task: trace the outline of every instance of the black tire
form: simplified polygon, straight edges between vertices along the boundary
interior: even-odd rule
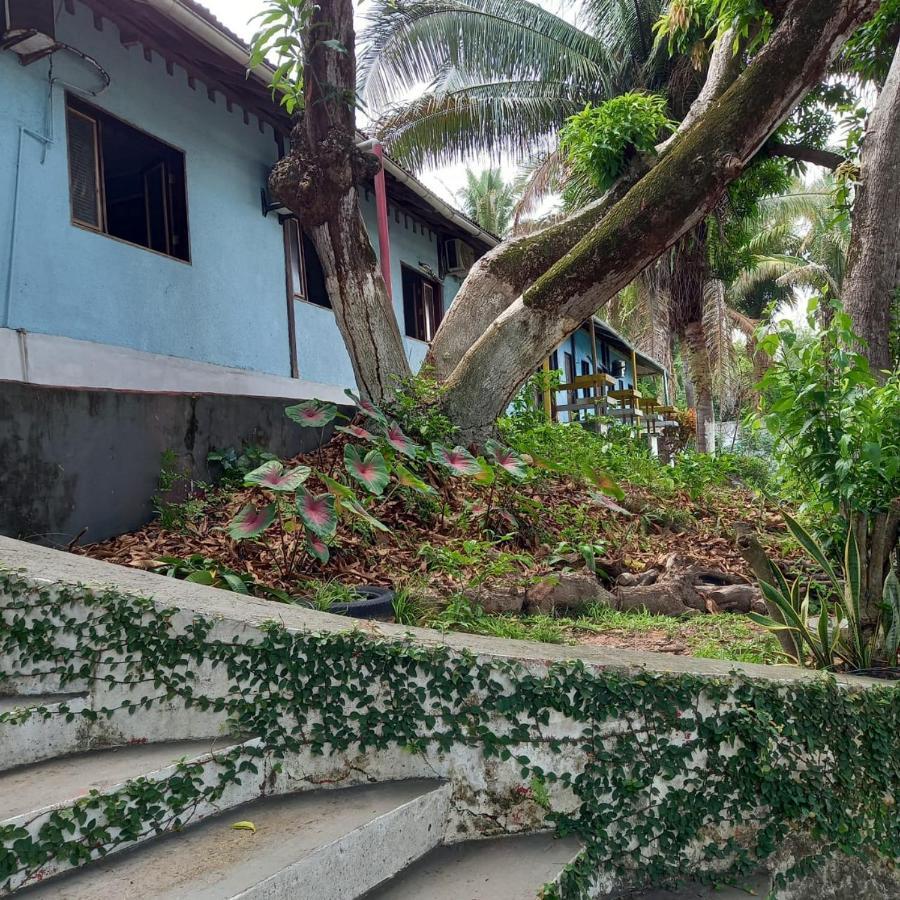
[[[331,613],[361,619],[393,619],[393,605],[394,591],[388,588],[373,586],[356,586],[350,589],[359,596],[358,600],[347,603],[335,603],[327,610]]]

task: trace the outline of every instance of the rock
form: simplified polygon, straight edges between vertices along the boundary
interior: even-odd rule
[[[552,614],[557,611],[578,611],[590,605],[598,603],[609,606],[615,606],[615,599],[611,593],[601,586],[596,577],[590,573],[561,573],[542,578],[530,586],[526,591],[525,608],[527,612],[534,613]]]
[[[729,612],[744,613],[751,611],[754,601],[762,601],[761,595],[758,589],[750,585],[737,584],[729,585],[710,585],[698,584],[696,589],[703,597],[714,602],[720,610]]]
[[[519,585],[497,584],[489,584],[464,591],[465,596],[473,603],[480,605],[486,614],[517,613],[522,611],[526,601],[526,591],[524,587]]]
[[[616,580],[616,584],[622,586],[629,586],[653,584],[657,581],[660,573],[658,569],[652,568],[642,573],[629,573],[631,572],[622,573]]]
[[[644,608],[652,614],[673,615],[694,615],[705,610],[705,603],[686,579],[665,579],[654,584],[627,586],[620,586],[616,592],[618,609],[625,611]]]

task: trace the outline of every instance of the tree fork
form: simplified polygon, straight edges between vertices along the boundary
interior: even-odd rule
[[[829,64],[850,32],[876,10],[878,0],[793,0],[768,42],[734,84],[672,146],[670,151],[568,252],[496,318],[467,351],[446,382],[445,411],[468,439],[478,439],[490,428],[524,379],[555,346],[697,223],[712,208],[726,187],[744,168],[811,86],[822,78]],[[536,240],[553,240],[542,232]]]

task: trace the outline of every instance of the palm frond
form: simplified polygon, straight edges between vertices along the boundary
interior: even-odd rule
[[[565,159],[557,145],[543,154],[534,155],[522,166],[517,183],[519,198],[513,210],[513,227],[517,232],[524,218],[535,212],[550,195],[561,190],[567,169]]]
[[[430,164],[437,165],[463,161],[484,152],[497,159],[504,151],[521,157],[541,143],[549,146],[560,123],[578,107],[570,98],[561,95],[558,86],[535,82],[497,82],[470,86],[449,92],[431,91],[409,102],[390,109],[375,124],[374,131],[398,161],[414,169]]]
[[[411,3],[399,3],[394,0],[376,0],[369,13],[359,65],[362,92],[369,104],[378,109],[418,83],[429,83],[449,68],[458,69],[472,80],[549,80],[591,86],[597,96],[609,96],[614,80],[615,62],[596,38],[534,3],[523,0],[417,0]]]

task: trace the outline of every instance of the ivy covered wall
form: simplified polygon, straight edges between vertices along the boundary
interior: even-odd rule
[[[190,599],[179,607],[124,591],[49,584],[8,570],[0,573],[0,664],[9,686],[20,690],[89,688],[91,701],[0,719],[0,729],[66,722],[94,740],[114,742],[147,722],[160,740],[167,722],[251,737],[215,754],[214,763],[185,762],[152,783],[139,780],[118,791],[78,800],[75,813],[52,812],[33,820],[0,823],[0,885],[13,886],[202,816],[211,804],[248,790],[275,793],[319,785],[435,774],[452,782],[454,810],[445,839],[546,827],[578,835],[585,850],[546,891],[548,897],[588,897],[621,886],[664,882],[688,874],[719,878],[775,866],[784,885],[820,868],[827,858],[857,857],[882,878],[900,854],[900,821],[895,806],[900,780],[900,705],[896,688],[810,677],[770,680],[745,671],[722,676],[641,669],[625,654],[614,664],[515,658],[515,645],[482,640],[474,649],[396,636],[398,629],[351,630],[329,616],[304,613],[321,631],[290,627],[291,609],[271,605],[271,621],[260,621],[265,602],[222,601],[212,589],[176,584]],[[160,582],[147,575],[149,592]]]

